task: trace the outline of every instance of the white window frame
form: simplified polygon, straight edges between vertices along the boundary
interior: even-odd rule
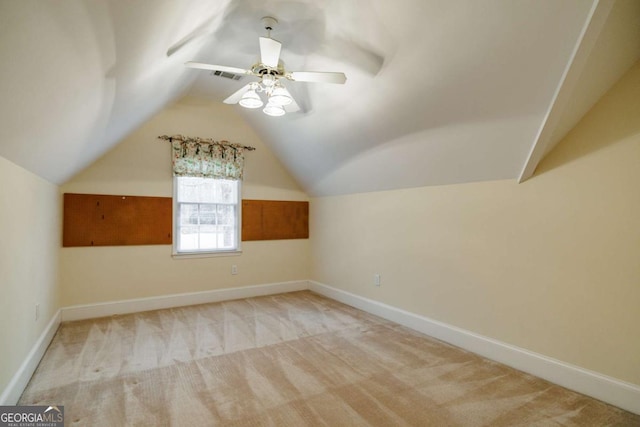
[[[172,258],[199,258],[240,255],[242,252],[241,246],[242,238],[241,234],[242,206],[242,183],[239,179],[237,182],[237,192],[236,219],[235,224],[237,240],[237,244],[235,249],[210,249],[198,251],[178,251],[179,229],[179,204],[177,195],[178,191],[177,181],[179,177],[174,175],[173,180],[173,206],[172,219],[173,223]]]

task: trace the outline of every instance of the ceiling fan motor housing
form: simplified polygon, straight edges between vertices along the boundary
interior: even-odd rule
[[[270,31],[274,29],[278,22],[277,19],[269,16],[266,16],[260,19],[264,27],[267,31]]]
[[[269,75],[279,77],[283,77],[285,72],[283,67],[281,63],[279,63],[277,68],[269,67],[261,63],[257,63],[252,66],[251,71],[255,74],[260,76]]]

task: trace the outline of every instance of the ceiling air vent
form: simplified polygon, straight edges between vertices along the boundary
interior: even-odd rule
[[[242,75],[216,70],[211,73],[211,75],[213,75],[218,76],[234,80],[240,80],[242,77]]]

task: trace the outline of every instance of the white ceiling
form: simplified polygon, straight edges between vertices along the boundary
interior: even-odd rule
[[[88,165],[160,109],[188,93],[219,102],[250,80],[233,81],[182,65],[191,60],[248,69],[258,58],[258,37],[266,35],[258,18],[270,14],[281,21],[271,35],[284,44],[281,56],[288,70],[343,71],[348,79],[345,85],[295,83],[288,85],[305,111],[276,119],[232,105],[258,133],[310,195],[324,195],[519,177],[552,105],[566,70],[573,74],[574,100],[558,112],[557,129],[547,129],[554,144],[640,56],[640,2],[636,0],[518,0],[288,0],[165,1],[151,0],[63,0],[52,2],[37,0],[0,0],[0,118],[0,155],[53,182],[61,184]],[[598,7],[605,23],[595,31],[584,65],[571,67],[573,56]],[[167,50],[195,34],[202,34],[167,57]],[[225,135],[207,135],[222,140]]]

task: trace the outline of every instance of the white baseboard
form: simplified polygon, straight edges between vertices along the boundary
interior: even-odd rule
[[[269,295],[308,289],[308,281],[294,281],[220,289],[199,292],[168,295],[83,305],[70,306],[62,308],[62,321],[68,321],[79,320],[146,311],[207,303],[238,299]]]
[[[61,321],[61,312],[59,309],[51,319],[23,362],[6,387],[0,396],[0,405],[16,405],[19,399],[36,369],[55,334]]]
[[[465,330],[454,326],[412,313],[317,282],[309,281],[309,289],[317,293],[402,325],[456,346],[544,379],[567,388],[595,398],[640,415],[640,386],[626,382],[555,359]]]

